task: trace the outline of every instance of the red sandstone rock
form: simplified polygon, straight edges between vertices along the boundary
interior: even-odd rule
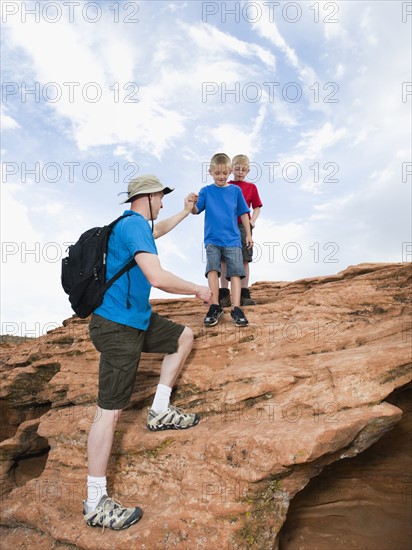
[[[290,500],[327,464],[362,452],[400,421],[401,409],[384,402],[389,393],[411,381],[411,270],[408,264],[361,264],[335,275],[285,283],[261,282],[251,288],[258,305],[246,309],[251,326],[238,330],[226,314],[215,328],[205,329],[202,324],[204,312],[195,299],[154,300],[153,309],[192,328],[196,337],[194,347],[173,395],[174,404],[203,414],[200,426],[184,432],[150,433],[145,428],[146,411],[156,388],[161,356],[145,355],[139,367],[137,382],[129,409],[125,410],[117,430],[108,475],[111,494],[127,505],[139,504],[144,510],[143,520],[125,532],[99,531],[88,528],[81,517],[81,501],[85,496],[87,430],[93,420],[97,383],[98,355],[89,341],[86,322],[74,317],[44,337],[2,350],[3,359],[1,396],[16,405],[50,402],[52,409],[40,418],[37,434],[52,446],[42,475],[13,490],[3,500],[2,524],[7,541],[14,545],[18,532],[33,549],[43,540],[86,549],[123,548],[170,548],[193,549],[232,548],[275,548],[279,530],[285,520]],[[3,442],[5,462],[23,451],[18,435]],[[7,490],[13,487],[13,480],[6,479]]]
[[[386,550],[407,550],[411,548],[412,534],[412,415],[412,387],[409,385],[399,389],[389,396],[391,403],[402,408],[404,413],[401,421],[375,444],[354,458],[338,461],[325,468],[320,475],[312,479],[306,488],[296,495],[289,508],[286,521],[280,533],[280,548],[286,550],[306,550],[310,549],[325,550],[340,550],[364,548]]]

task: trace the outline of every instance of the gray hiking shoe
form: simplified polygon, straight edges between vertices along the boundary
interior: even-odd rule
[[[198,414],[185,413],[179,409],[169,404],[167,411],[157,413],[149,408],[146,426],[150,431],[159,431],[169,429],[187,429],[195,426],[199,423],[200,419]]]
[[[106,495],[101,497],[101,498],[95,510],[91,512],[87,512],[86,501],[83,502],[83,513],[84,519],[89,526],[96,527],[103,527],[103,532],[106,527],[111,529],[118,530],[126,529],[138,521],[143,516],[143,511],[138,507],[126,508]]]

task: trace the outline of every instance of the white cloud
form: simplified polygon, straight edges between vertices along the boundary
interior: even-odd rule
[[[329,175],[338,170],[338,166],[336,162],[332,163],[324,163],[322,160],[327,149],[332,148],[343,140],[348,132],[346,128],[334,128],[330,122],[326,122],[321,127],[302,132],[300,133],[301,138],[293,148],[289,148],[288,152],[280,154],[277,161],[283,166],[290,164],[296,167],[296,176],[289,176],[293,179],[298,176],[300,172],[311,175],[304,177],[301,182],[299,178],[301,189],[314,193],[320,193],[324,186],[322,178],[319,177],[320,170],[320,166],[325,166]]]
[[[59,214],[64,210],[64,206],[62,203],[56,202],[47,202],[39,206],[34,206],[31,210],[34,212],[38,213],[42,213],[50,215],[54,215]]]
[[[289,130],[292,130],[300,124],[299,120],[299,116],[296,112],[295,106],[290,104],[286,103],[277,97],[274,97],[272,102],[270,102],[269,107],[269,115],[273,115],[274,121],[279,125]]]
[[[320,243],[313,226],[309,221],[295,220],[281,224],[260,215],[253,234],[254,246],[254,258],[250,268],[251,282],[266,280],[279,281],[288,281],[316,275],[322,273],[329,273],[337,271],[338,262],[332,261],[327,266],[321,263],[326,256],[323,247],[326,243],[322,239]],[[331,255],[330,260],[338,260],[337,256]]]
[[[323,150],[334,145],[343,139],[347,133],[347,129],[343,128],[335,129],[330,122],[326,122],[319,128],[304,132],[301,135],[302,139],[297,144],[295,148],[296,152],[292,157],[297,162],[302,162],[307,158],[314,159],[321,157]]]
[[[343,212],[349,205],[349,207],[356,202],[356,194],[350,194],[328,202],[315,205],[314,209],[316,213],[311,216],[311,221],[324,220],[332,222],[336,220],[336,216],[337,212]]]
[[[376,45],[378,43],[375,31],[373,30],[373,26],[371,14],[371,6],[367,6],[362,15],[360,21],[360,27],[365,35],[365,39],[369,45]]]
[[[319,7],[319,14],[323,14],[318,18],[323,21],[326,19],[331,22],[323,25],[324,35],[327,41],[339,40],[340,44],[346,47],[355,45],[355,40],[351,37],[351,33],[347,30],[346,25],[349,25],[348,21],[352,7],[348,2],[336,1],[332,3],[328,2],[325,0],[321,0],[318,5]],[[362,5],[358,2],[354,2],[353,5],[354,10],[359,14],[359,10],[362,10]]]
[[[199,102],[207,102],[201,93],[204,82],[212,82],[230,89],[230,83],[253,77],[258,71],[249,61],[264,65],[268,70],[275,70],[276,57],[266,48],[240,40],[207,24],[189,25],[179,24],[182,35],[177,39],[165,38],[155,44],[154,58],[161,66],[140,72],[145,50],[149,53],[151,45],[139,40],[139,49],[129,35],[119,34],[121,30],[114,26],[114,32],[107,32],[105,25],[95,27],[91,36],[89,26],[61,21],[57,24],[37,23],[27,20],[22,34],[18,23],[13,23],[7,30],[12,45],[23,49],[32,60],[33,80],[40,82],[42,96],[61,94],[59,101],[47,103],[48,108],[69,122],[78,148],[82,151],[109,145],[116,145],[148,152],[159,158],[187,132],[190,119],[198,109]],[[215,99],[217,108],[222,106],[220,92],[215,98],[207,97],[210,105]],[[196,53],[196,58],[188,54],[185,42],[189,42]],[[219,52],[219,62],[214,58]],[[64,43],[64,49],[58,46]]]
[[[65,252],[62,243],[49,240],[42,234],[35,230],[30,220],[29,209],[20,199],[25,195],[25,186],[17,184],[2,184],[1,218],[2,248],[2,276],[3,300],[1,328],[3,334],[40,336],[45,331],[60,325],[64,318],[71,315],[69,304],[62,291],[60,283],[60,261]],[[50,214],[46,206],[45,213]]]
[[[262,62],[268,69],[275,71],[276,65],[276,58],[271,51],[252,42],[243,41],[227,33],[222,32],[215,27],[207,23],[186,27],[188,31],[188,35],[193,43],[204,52],[215,55],[237,54],[246,59],[256,58]],[[239,75],[240,80],[242,77],[242,69]],[[244,71],[247,71],[247,67],[244,67]]]
[[[261,149],[261,137],[262,127],[266,117],[267,107],[264,103],[259,109],[256,117],[251,128],[234,124],[225,123],[219,124],[214,128],[206,130],[204,138],[210,145],[213,150],[221,150],[226,152],[231,157],[242,151],[252,158]]]
[[[187,252],[185,255],[184,248],[178,243],[173,235],[166,235],[156,241],[156,245],[161,259],[164,264],[171,263],[175,263],[173,260],[177,258],[183,261],[187,261],[188,259]]]
[[[322,204],[315,206],[315,212],[308,221],[315,226],[322,228],[325,234],[335,234],[337,239],[341,243],[341,247],[348,259],[348,263],[357,263],[363,261],[391,261],[398,262],[402,261],[402,243],[410,241],[410,216],[411,188],[401,180],[399,156],[395,155],[393,159],[379,170],[374,170],[365,182],[360,181],[357,190]],[[404,150],[402,159],[407,160],[408,156]]]
[[[124,158],[129,162],[134,162],[134,156],[131,150],[126,149],[126,147],[118,145],[114,150],[113,153],[115,156],[119,156]]]
[[[292,67],[297,70],[302,81],[311,83],[311,84],[317,80],[315,71],[309,66],[301,62],[293,47],[288,44],[281,34],[275,21],[271,21],[268,17],[262,17],[251,25],[253,30],[257,32],[259,36],[261,36],[273,44],[283,53],[288,64]]]
[[[6,114],[4,106],[2,106],[1,109],[1,116],[0,125],[3,130],[12,130],[16,129],[20,127],[19,125],[10,115]]]
[[[336,68],[336,71],[334,75],[334,78],[338,80],[342,79],[343,75],[344,76],[346,69],[346,68],[343,64],[339,63]]]
[[[188,5],[186,2],[177,4],[172,2],[162,9],[162,12],[169,11],[173,13],[175,13],[180,10],[184,10]]]
[[[113,24],[113,9],[105,3],[106,15],[95,25],[83,21],[48,23],[29,16],[23,26],[15,16],[4,25],[4,80],[26,83],[28,88],[38,81],[42,91],[50,81],[60,86],[64,97],[55,103],[12,95],[2,110],[5,118],[4,155],[18,166],[80,160],[82,165],[91,160],[102,165],[102,178],[94,183],[84,180],[80,169],[73,181],[50,182],[30,176],[24,184],[7,177],[3,191],[5,242],[26,243],[35,252],[22,263],[23,245],[7,250],[2,308],[6,320],[16,320],[55,317],[58,321],[72,314],[59,284],[59,264],[43,259],[48,243],[74,241],[82,230],[114,219],[119,212],[117,192],[127,189],[128,163],[135,163],[141,171],[155,173],[176,188],[162,212],[165,218],[180,208],[183,195],[204,185],[204,165],[217,150],[224,149],[229,155],[244,152],[266,169],[270,161],[301,163],[302,179],[294,184],[277,181],[258,187],[264,206],[253,237],[261,247],[261,256],[252,267],[252,279],[286,280],[335,272],[351,264],[366,261],[398,261],[410,218],[407,184],[402,183],[402,163],[410,162],[410,102],[402,102],[402,83],[405,79],[407,58],[403,54],[411,40],[409,26],[402,23],[397,2],[298,2],[304,16],[295,23],[269,21],[268,10],[262,8],[263,15],[257,23],[222,21],[221,12],[204,25],[193,3],[146,2],[139,5],[138,24]],[[163,266],[189,280],[205,283],[202,244],[202,218],[181,223],[172,234],[158,241]],[[245,84],[279,81],[273,98],[265,88],[256,103],[244,97]],[[324,172],[316,183],[311,167],[318,165],[320,170],[331,160],[340,168],[335,182],[325,184]],[[282,86],[291,81],[302,86],[303,98],[294,104],[282,97]],[[86,100],[84,86],[93,81],[101,87],[102,97],[97,103]],[[334,104],[326,101],[332,89],[323,86],[333,80],[339,87]],[[327,243],[337,243],[339,264],[324,261],[334,249]],[[67,82],[80,83],[74,87],[75,101],[69,101]],[[323,22],[338,6],[338,23]],[[36,293],[27,284],[27,267],[34,276]],[[210,83],[214,91],[205,96],[204,83]],[[117,164],[119,177],[114,178],[113,163]],[[139,101],[125,102],[128,94]],[[319,23],[312,21],[318,8]]]
[[[36,24],[34,19],[28,19],[21,33],[21,24],[13,20],[7,30],[10,42],[13,46],[23,49],[32,60],[32,79],[41,83],[41,95],[61,93],[59,101],[48,103],[49,108],[71,122],[73,133],[79,149],[84,150],[98,146],[122,143],[128,143],[141,150],[149,151],[158,157],[183,132],[185,116],[171,109],[164,107],[150,97],[150,87],[146,90],[135,78],[140,56],[136,54],[136,44],[122,34],[119,26],[110,27],[111,32],[104,26],[95,28],[94,34],[90,34],[90,26],[71,24],[67,21],[52,25],[42,22]]]

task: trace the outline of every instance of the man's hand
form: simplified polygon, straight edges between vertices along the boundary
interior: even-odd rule
[[[185,210],[189,212],[190,213],[194,214],[195,212],[196,203],[198,199],[198,195],[197,194],[192,192],[185,198],[184,205]]]
[[[199,285],[198,290],[196,293],[196,297],[203,301],[204,303],[211,304],[212,302],[212,292],[209,287],[204,286],[200,286]]]

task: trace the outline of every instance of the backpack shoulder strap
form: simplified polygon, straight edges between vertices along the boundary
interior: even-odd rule
[[[124,218],[134,215],[132,214],[134,213],[130,212],[125,214],[124,214],[120,216],[111,222],[107,227],[110,227],[112,231],[114,227],[120,220],[121,220]]]
[[[106,282],[102,290],[102,292],[104,292],[117,280],[125,273],[131,269],[136,265],[137,265],[135,260],[133,258],[110,279]]]
[[[106,282],[102,289],[102,294],[117,280],[125,273],[131,269],[137,264],[133,258],[112,277]],[[111,222],[108,226],[112,231],[115,225],[122,219],[133,215],[132,213],[128,213],[119,217]]]

